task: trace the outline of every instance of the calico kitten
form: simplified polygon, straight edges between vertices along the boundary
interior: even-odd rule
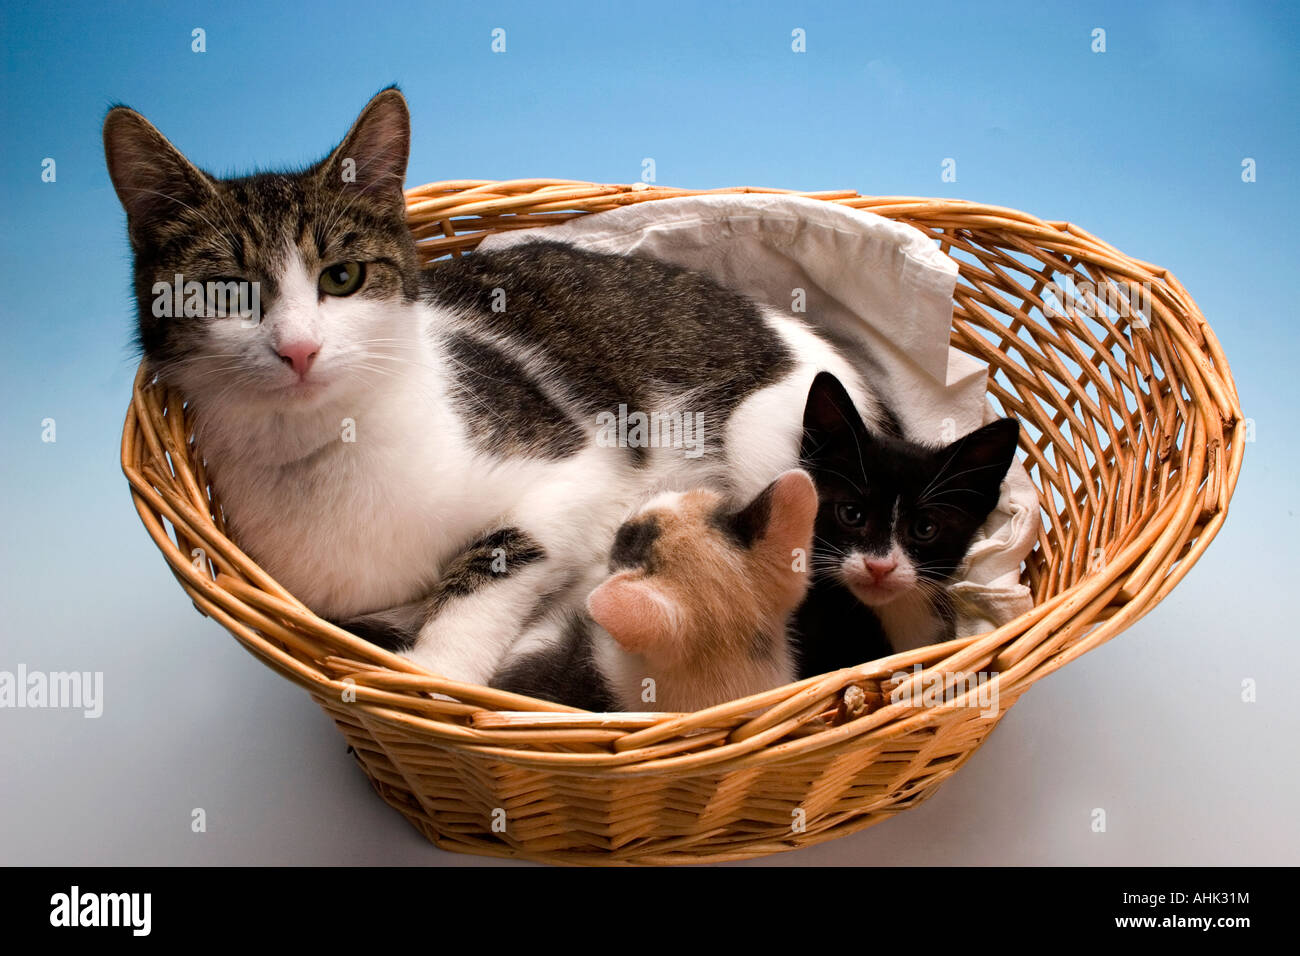
[[[946,589],[961,566],[975,534],[998,502],[1001,483],[1013,460],[1020,427],[1014,419],[998,419],[943,447],[924,446],[867,426],[847,391],[833,375],[823,372],[814,379],[805,408],[802,459],[817,484],[820,502],[817,520],[813,585],[795,620],[801,640],[800,676],[812,676],[954,637],[955,613]]]
[[[501,251],[478,251],[422,269],[406,221],[402,188],[409,146],[409,115],[402,95],[390,88],[370,101],[338,148],[309,168],[220,180],[192,164],[138,113],[121,106],[110,111],[103,127],[108,171],[127,214],[139,318],[138,338],[152,371],[190,404],[211,480],[238,546],[316,613],[336,620],[399,608],[398,617],[427,614],[405,655],[431,672],[464,682],[485,683],[509,657],[522,620],[580,610],[583,595],[571,583],[603,566],[621,519],[651,492],[704,486],[747,501],[777,475],[798,465],[803,400],[817,370],[833,371],[869,416],[876,403],[841,356],[799,319],[756,304],[701,274],[645,257],[606,255],[541,240]],[[159,315],[177,280],[256,287],[261,310],[253,322],[222,313]],[[704,445],[687,450],[631,431],[610,445],[601,419],[622,412],[704,425]],[[488,574],[460,574],[455,559],[478,543],[485,528],[507,539]],[[449,573],[461,583],[435,602],[425,599]]]
[[[729,508],[720,494],[704,489],[658,495],[619,528],[610,558],[610,575],[587,595],[587,620],[571,615],[550,623],[562,633],[562,640],[524,636],[516,659],[494,677],[493,686],[595,710],[690,712],[787,684],[794,679],[794,663],[786,625],[807,590],[806,563],[818,501],[811,477],[799,470],[780,476],[742,509]],[[524,650],[538,642],[542,650]]]

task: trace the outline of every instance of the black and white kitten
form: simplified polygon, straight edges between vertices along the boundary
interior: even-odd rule
[[[963,563],[974,536],[998,502],[1001,484],[1013,459],[1020,427],[1014,419],[996,420],[945,446],[928,446],[909,441],[881,427],[869,428],[842,384],[830,373],[819,373],[812,383],[805,408],[802,458],[817,487],[820,502],[815,530],[812,587],[796,616],[795,627],[800,637],[800,677],[812,676],[954,637],[955,613],[947,588]]]
[[[306,170],[219,179],[197,168],[138,113],[121,106],[107,114],[104,137],[108,171],[124,208],[133,253],[140,342],[153,372],[190,402],[211,479],[237,544],[317,614],[339,620],[404,607],[381,626],[392,634],[418,623],[418,637],[404,653],[436,675],[483,685],[508,660],[522,624],[568,601],[579,611],[584,597],[572,583],[605,564],[616,529],[651,493],[712,486],[737,501],[750,500],[779,474],[798,466],[804,398],[817,371],[834,371],[868,412],[876,405],[848,362],[798,318],[759,305],[700,274],[645,257],[604,255],[548,241],[470,254],[422,269],[406,220],[403,187],[409,146],[409,114],[402,94],[390,88],[370,101],[338,148]],[[257,285],[259,321],[222,313],[165,312],[170,288],[181,283]],[[636,426],[609,434],[615,415],[660,422],[657,439]],[[663,433],[690,415],[691,446]]]

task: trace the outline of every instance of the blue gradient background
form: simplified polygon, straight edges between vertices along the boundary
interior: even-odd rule
[[[1256,431],[1226,530],[1173,596],[1129,632],[1036,686],[976,757],[925,806],[857,836],[776,859],[784,863],[1300,863],[1296,632],[1296,252],[1300,15],[1278,4],[713,4],[363,4],[161,3],[5,4],[0,229],[4,260],[0,506],[0,667],[105,672],[105,716],[95,721],[62,711],[0,710],[0,863],[437,862],[472,866],[484,861],[436,852],[372,794],[333,728],[308,699],[250,657],[214,623],[195,614],[139,525],[116,461],[134,363],[125,220],[103,169],[99,123],[113,101],[136,106],[198,164],[218,174],[315,160],[337,142],[371,93],[399,82],[413,108],[414,138],[408,181],[549,176],[621,182],[639,179],[643,156],[656,159],[659,182],[698,188],[742,184],[970,198],[1071,221],[1180,276],[1220,336]],[[490,53],[491,28],[507,29],[508,53]],[[207,810],[208,833],[190,832],[191,808]],[[807,30],[808,53],[790,53],[792,28]],[[1242,679],[1258,681],[1258,703],[1240,703]],[[1108,832],[1090,832],[1092,808],[1108,810]],[[207,29],[207,53],[190,52],[190,30]],[[1090,52],[1092,28],[1107,29],[1108,52]],[[957,159],[958,182],[940,182],[942,158]],[[1242,158],[1258,161],[1258,182],[1241,182]],[[42,158],[57,160],[57,183],[41,182]],[[45,417],[57,420],[57,443],[39,440]]]

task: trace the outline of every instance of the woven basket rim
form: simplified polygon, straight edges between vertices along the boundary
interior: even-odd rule
[[[872,211],[925,229],[996,234],[1116,277],[1154,283],[1151,333],[1177,352],[1166,374],[1177,372],[1193,414],[1182,438],[1187,470],[1143,516],[1142,527],[1106,557],[1105,565],[1043,599],[1032,610],[995,630],[822,675],[689,715],[584,715],[572,708],[439,678],[316,617],[228,539],[219,512],[213,516],[204,466],[190,442],[188,417],[179,397],[154,384],[146,363],[140,364],[124,426],[120,458],[137,511],[182,586],[202,613],[217,620],[261,660],[321,699],[350,694],[365,717],[431,742],[553,772],[586,776],[711,773],[872,745],[949,718],[969,703],[965,694],[937,708],[890,702],[868,714],[808,730],[827,711],[826,702],[852,683],[875,682],[893,689],[917,687],[938,672],[956,678],[980,668],[995,671],[1001,694],[1012,700],[1035,681],[1106,641],[1146,614],[1182,579],[1223,525],[1244,455],[1244,421],[1226,357],[1196,305],[1172,273],[1127,255],[1069,222],[1047,221],[1017,210],[962,200],[899,196],[869,197],[847,190],[812,192],[741,187],[719,190],[686,190],[642,184],[604,184],[558,179],[460,180],[431,183],[407,190],[408,218],[425,258],[463,254],[493,230],[528,227],[617,206],[685,195],[764,193],[795,194]],[[888,676],[916,665],[923,671],[891,686]],[[204,548],[202,561],[190,555],[194,546]]]

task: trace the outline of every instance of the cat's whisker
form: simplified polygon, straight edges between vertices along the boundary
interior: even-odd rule
[[[457,389],[452,393],[471,402],[485,414],[500,422],[508,424],[508,419],[499,409],[493,406],[488,398],[471,389]],[[385,356],[372,353],[369,358],[375,360],[384,360],[392,362],[396,365],[403,365],[419,369],[427,369],[433,367],[427,363],[412,362],[397,356]],[[380,374],[390,374],[391,369],[368,365],[364,362],[352,362],[353,367],[367,369]],[[438,396],[432,386],[426,386],[427,396],[436,400]],[[505,383],[489,376],[481,376],[493,382]]]
[[[826,468],[823,466],[821,470],[823,474],[830,475],[841,478],[852,487],[855,492],[860,496],[865,496],[866,492],[864,488],[859,485],[850,477],[832,469]]]
[[[233,259],[238,260],[238,253],[225,230],[220,229],[205,215],[196,208],[177,197],[160,191],[143,187],[136,186],[128,188],[135,192],[147,195],[154,195],[171,201],[192,212],[204,221],[211,228],[213,233],[225,243]]]
[[[1001,469],[1004,474],[1008,463],[996,462],[974,466],[959,471],[946,477],[944,473],[958,453],[954,451],[953,455],[949,458],[943,469],[926,487],[917,499],[924,499],[932,492],[942,491],[953,482],[966,475],[991,469]]]
[[[343,188],[338,189],[335,200],[330,212],[326,214],[327,224],[322,231],[323,236],[332,233],[337,223],[356,202],[365,195],[371,183],[364,187],[354,190]],[[377,154],[366,157],[354,168],[354,179],[352,183],[347,185],[354,185],[362,180],[361,173],[368,171],[374,162],[380,161],[381,157]],[[348,203],[340,209],[338,207],[340,199],[344,197],[348,198]],[[334,209],[338,209],[336,215]]]

